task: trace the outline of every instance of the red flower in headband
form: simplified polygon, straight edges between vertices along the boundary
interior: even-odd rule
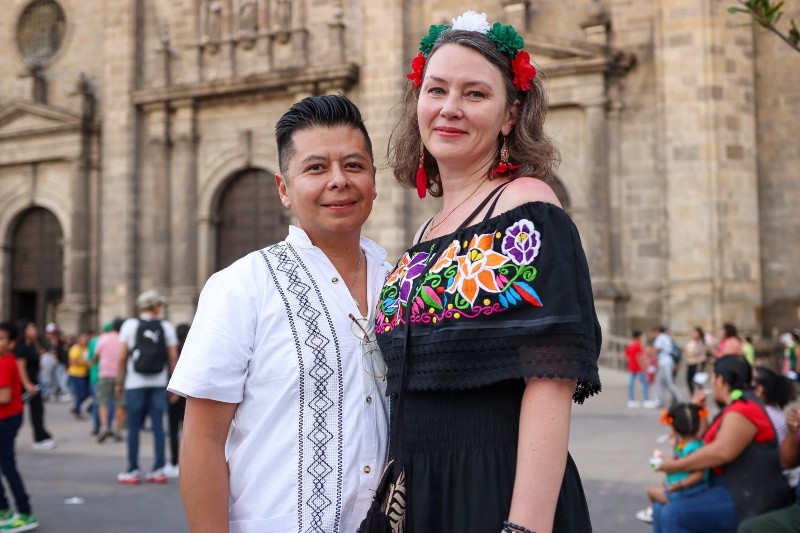
[[[412,61],[411,65],[412,67],[412,72],[407,75],[407,78],[411,80],[413,87],[417,88],[421,86],[422,84],[423,73],[426,61],[426,58],[421,51]]]
[[[521,91],[529,91],[532,81],[536,75],[536,68],[531,64],[529,54],[523,50],[518,52],[511,62],[511,65],[514,76],[513,81],[514,85]]]

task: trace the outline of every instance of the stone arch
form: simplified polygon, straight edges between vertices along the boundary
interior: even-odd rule
[[[64,261],[65,247],[63,226],[52,211],[40,206],[31,206],[18,213],[8,226],[7,243],[8,286],[7,299],[10,309],[10,316],[14,319],[23,318],[33,320],[40,325],[55,320],[57,307],[61,303],[64,293]]]
[[[286,233],[286,222],[285,213],[276,188],[273,175],[264,169],[249,167],[232,174],[219,189],[214,210],[215,230],[215,269],[219,270],[228,266],[236,260],[252,251],[282,240]]]

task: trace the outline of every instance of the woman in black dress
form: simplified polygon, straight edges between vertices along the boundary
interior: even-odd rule
[[[443,209],[422,227],[410,248],[387,279],[377,311],[376,334],[387,364],[392,407],[392,451],[406,475],[408,494],[406,525],[407,532],[452,531],[471,533],[495,533],[499,531],[588,532],[592,529],[578,472],[567,451],[572,400],[579,403],[601,389],[596,364],[601,342],[587,265],[576,228],[547,183],[558,160],[558,152],[542,132],[546,105],[542,85],[514,27],[497,24],[490,27],[484,15],[468,11],[449,26],[432,26],[414,60],[404,111],[390,142],[390,163],[400,184],[443,197]],[[403,415],[397,416],[397,398],[403,388]]]
[[[24,390],[27,394],[28,409],[33,433],[32,448],[42,450],[52,449],[56,446],[56,442],[45,427],[44,416],[44,404],[39,385],[40,356],[42,349],[38,336],[38,329],[34,323],[26,320],[21,320],[17,323],[20,335],[14,350]]]

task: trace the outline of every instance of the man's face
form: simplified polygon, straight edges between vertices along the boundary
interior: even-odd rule
[[[9,336],[8,332],[4,330],[0,330],[0,355],[4,355],[10,352],[14,349],[16,342],[9,340]]]
[[[346,235],[360,235],[361,228],[371,212],[376,193],[375,184],[375,169],[361,131],[348,126],[315,127],[295,132],[292,136],[294,152],[287,164],[287,175],[276,174],[276,182],[283,205],[293,211],[300,227],[313,239],[342,237]]]

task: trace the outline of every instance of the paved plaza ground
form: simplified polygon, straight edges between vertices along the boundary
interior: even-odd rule
[[[122,486],[115,481],[115,474],[125,468],[125,443],[108,442],[98,445],[90,434],[90,421],[75,421],[69,413],[69,403],[46,403],[46,424],[59,442],[58,447],[49,451],[31,450],[31,433],[27,418],[17,441],[18,459],[42,533],[83,533],[184,532],[188,529],[181,505],[177,480],[172,480],[165,485]],[[645,506],[644,487],[649,484],[661,478],[651,472],[647,463],[654,447],[667,448],[656,442],[667,430],[658,423],[658,413],[652,410],[634,410],[625,408],[627,375],[623,372],[604,369],[601,374],[604,390],[600,395],[573,409],[570,449],[581,473],[591,512],[595,531],[601,533],[645,533],[651,529],[634,518],[635,511]],[[145,469],[152,463],[151,435],[143,431],[141,447],[141,464]]]

